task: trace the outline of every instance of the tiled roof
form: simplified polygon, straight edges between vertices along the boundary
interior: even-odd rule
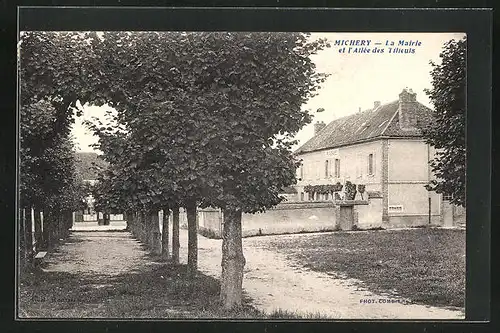
[[[396,137],[417,137],[421,136],[419,129],[408,129],[402,130],[399,126],[399,120],[397,114],[399,106],[399,101],[397,100],[378,107],[337,119],[331,122],[316,135],[301,146],[294,152],[297,154],[319,150],[339,147],[383,136]],[[418,119],[418,123],[422,125],[426,124],[429,120],[431,116],[431,110],[420,103],[415,102],[415,107],[412,111]]]
[[[98,169],[107,167],[107,163],[99,157],[97,153],[89,152],[76,152],[76,167],[77,173],[81,175],[84,180],[96,180],[98,173]]]

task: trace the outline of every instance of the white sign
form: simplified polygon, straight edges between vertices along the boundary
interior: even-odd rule
[[[328,150],[325,152],[326,156],[338,156],[339,154],[339,149],[334,149],[332,150]]]
[[[402,205],[389,205],[388,207],[388,211],[391,212],[400,213],[404,211],[404,210]]]

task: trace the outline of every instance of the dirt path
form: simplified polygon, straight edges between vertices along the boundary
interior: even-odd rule
[[[91,276],[99,276],[103,277],[110,276],[115,276],[128,272],[139,271],[146,266],[150,264],[150,260],[146,259],[147,252],[141,247],[140,242],[132,238],[131,234],[127,232],[104,232],[73,232],[70,238],[55,252],[50,254],[46,261],[47,265],[46,271],[74,273]]]
[[[360,290],[350,281],[338,279],[327,274],[304,269],[300,264],[290,261],[280,254],[263,247],[273,237],[308,237],[309,235],[285,235],[247,238],[243,241],[246,260],[245,273],[243,287],[248,295],[253,299],[253,305],[267,313],[280,309],[296,313],[303,316],[311,315],[329,318],[352,319],[463,319],[463,312],[412,304],[388,303],[380,303],[380,299],[388,299],[367,291]],[[147,253],[137,241],[128,232],[73,232],[69,240],[47,258],[46,271],[69,273],[75,273],[100,285],[92,287],[110,287],[108,278],[133,272],[148,271],[147,267],[156,264],[147,258]],[[199,268],[202,272],[215,278],[220,278],[221,240],[212,240],[199,235]],[[187,262],[187,230],[181,230],[181,262]]]
[[[200,273],[192,284],[186,283],[186,271],[185,267],[156,260],[129,232],[86,232],[75,232],[52,252],[48,254],[41,270],[28,271],[20,278],[18,314],[20,318],[63,318],[67,319],[102,318],[106,319],[145,318],[167,319],[192,318],[224,318],[225,314],[215,311],[208,311],[219,299],[218,280]]]
[[[247,293],[253,300],[253,304],[262,311],[269,313],[278,309],[294,312],[306,316],[311,314],[329,318],[350,319],[464,319],[463,312],[421,305],[396,303],[387,303],[388,298],[366,291],[360,290],[350,281],[338,279],[324,273],[320,273],[305,269],[300,265],[287,259],[282,255],[263,248],[262,244],[272,237],[309,237],[305,235],[288,235],[247,238],[243,240],[244,251],[246,262],[243,287]],[[221,270],[220,264],[221,258],[221,240],[214,240],[206,238],[200,235],[198,240],[199,248],[199,269],[208,275],[219,278]],[[181,230],[181,258],[182,262],[187,262],[187,230]],[[390,302],[397,301],[404,302],[403,298],[396,301],[392,296]]]

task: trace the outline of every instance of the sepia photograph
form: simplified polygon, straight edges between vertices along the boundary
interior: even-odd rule
[[[466,128],[467,35],[463,32],[318,32],[206,31],[19,31],[18,50],[19,198],[18,202],[16,308],[17,320],[58,319],[189,320],[193,319],[280,320],[465,320],[466,312]]]

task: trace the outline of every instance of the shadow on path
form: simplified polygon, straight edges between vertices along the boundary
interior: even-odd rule
[[[126,233],[80,233],[74,232],[66,243],[61,245],[56,252],[50,254],[43,268],[34,272],[26,272],[20,275],[19,302],[19,318],[157,318],[161,319],[184,318],[226,318],[259,317],[259,312],[247,305],[242,312],[224,313],[219,309],[219,295],[220,287],[218,279],[199,273],[193,281],[186,279],[186,266],[173,264],[156,260],[143,249],[141,244]]]

